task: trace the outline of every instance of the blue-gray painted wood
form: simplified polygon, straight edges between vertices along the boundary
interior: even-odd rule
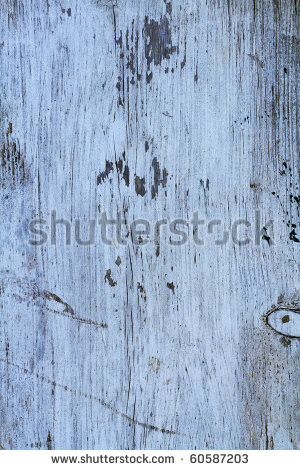
[[[299,340],[292,335],[299,304],[299,161],[297,153],[297,67],[299,56],[297,1],[181,0],[101,0],[2,0],[0,5],[1,117],[1,189],[0,444],[4,449],[206,449],[291,449],[300,447],[299,404]],[[247,218],[254,227],[256,210],[262,227],[273,219],[273,231],[258,233],[259,240],[240,247],[230,239],[225,245],[214,245],[212,234],[207,234],[204,246],[196,246],[191,239],[181,247],[169,245],[169,234],[162,229],[160,244],[135,245],[129,236],[127,246],[115,242],[109,247],[99,241],[91,246],[66,245],[64,227],[58,229],[56,244],[29,245],[28,225],[35,217],[49,222],[52,211],[72,223],[72,238],[76,218],[82,221],[82,237],[87,236],[87,220],[96,218],[105,210],[110,218],[120,212],[129,222],[141,217],[153,222],[164,217],[190,219],[196,210],[205,221],[219,218],[226,229],[236,220]],[[292,309],[293,323],[278,317],[279,306]]]

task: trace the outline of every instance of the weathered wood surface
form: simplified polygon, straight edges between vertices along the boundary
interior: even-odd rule
[[[0,5],[1,23],[0,49],[1,65],[1,341],[0,345],[1,399],[0,444],[5,449],[51,448],[56,449],[165,449],[198,448],[291,449],[300,447],[299,404],[299,339],[290,337],[297,326],[297,311],[291,313],[289,326],[273,306],[297,306],[299,243],[299,163],[297,151],[297,65],[299,57],[297,2],[293,0],[170,0],[97,0],[2,0]],[[56,245],[31,246],[27,226],[35,216],[49,221],[53,209],[59,218],[83,221],[87,237],[87,221],[106,211],[111,218],[119,211],[129,222],[142,216],[152,222],[160,218],[191,218],[195,210],[206,220],[221,218],[224,228],[244,217],[253,225],[257,209],[262,225],[273,219],[273,232],[260,236],[260,243],[215,245],[210,234],[202,247],[194,244],[191,238],[183,247],[170,246],[169,235],[162,229],[160,245],[135,246],[129,236],[127,246],[97,242],[93,246],[66,245],[64,228],[58,230]]]

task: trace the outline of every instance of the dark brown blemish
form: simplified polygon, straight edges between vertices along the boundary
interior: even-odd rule
[[[271,437],[269,439],[268,432],[268,427],[266,422],[265,426],[266,442],[266,450],[274,450],[274,443],[273,436],[269,436]]]
[[[295,231],[295,229],[294,229],[290,232],[289,237],[289,238],[291,241],[299,243],[300,241]]]
[[[282,317],[282,323],[287,323],[291,320],[290,319],[289,315],[286,315]]]
[[[50,450],[52,449],[52,440],[51,435],[49,430],[46,443],[47,445],[47,449]]]
[[[20,150],[20,145],[18,140],[14,140],[12,136],[12,123],[8,123],[8,129],[7,129],[5,142],[3,144],[1,150],[1,171],[2,187],[6,187],[6,184],[11,183],[16,184],[17,182],[21,184],[25,182],[28,179],[25,170],[25,162]]]
[[[114,281],[111,277],[111,269],[108,269],[106,272],[106,274],[104,278],[106,283],[106,279],[107,280],[110,286],[113,287],[117,285],[117,281]]]
[[[209,180],[207,177],[206,182],[203,181],[205,180],[200,179],[200,184],[202,187],[204,191],[204,195],[206,190],[208,191],[209,189]]]
[[[287,347],[291,344],[291,340],[289,339],[287,339],[283,336],[280,340],[281,344],[286,347]]]
[[[68,16],[70,17],[71,15],[71,8],[68,8],[67,11]],[[65,8],[61,8],[62,13],[65,14],[66,13],[66,9]]]
[[[181,70],[185,67],[186,63],[186,38],[185,40],[184,53],[184,57],[182,61],[181,62],[180,67],[181,65]]]
[[[168,1],[164,0],[166,5],[166,13],[170,15],[171,15],[172,11],[172,6],[171,2],[166,2]]]
[[[153,157],[152,165],[154,173],[154,183],[151,188],[151,193],[152,199],[154,199],[158,193],[158,188],[161,183],[164,188],[166,186],[168,173],[166,169],[164,167],[162,178],[161,177],[161,173],[159,163],[156,157],[154,159]]]
[[[177,47],[173,46],[172,43],[171,31],[169,21],[166,15],[161,17],[159,22],[152,19],[149,20],[148,16],[145,17],[143,33],[144,34],[145,50],[145,56],[147,64],[148,76],[147,82],[151,81],[152,75],[151,73],[151,79],[149,74],[151,67],[152,61],[155,66],[161,65],[163,59],[170,59],[170,55],[174,53],[177,49]],[[168,7],[169,12],[171,7]]]
[[[171,291],[172,289],[173,294],[176,292],[174,291],[175,289],[173,282],[169,283],[171,282],[167,282],[167,286]]]
[[[127,187],[129,186],[129,168],[127,164],[124,169],[123,178]]]
[[[120,256],[118,256],[115,262],[116,265],[119,266],[120,266],[121,262],[121,260]]]
[[[151,81],[153,76],[153,73],[152,72],[148,73],[147,71],[146,76],[146,82],[148,85]]]
[[[119,38],[117,38],[117,34],[115,17],[115,13],[113,13],[114,17],[114,26],[115,44],[119,49],[119,62],[120,66],[118,80],[116,86],[118,90],[118,106],[123,106],[126,98],[126,88],[128,92],[129,84],[136,87],[138,86],[138,81],[142,80],[142,75],[139,71],[139,52],[140,48],[139,43],[140,32],[135,28],[135,20],[133,19],[131,23],[131,31],[127,27],[125,34],[121,31],[120,32]]]
[[[146,294],[144,286],[138,282],[137,285],[137,287],[139,291],[143,297],[144,301],[146,301],[147,297],[146,299]]]
[[[266,241],[267,241],[267,242],[269,246],[273,244],[273,243],[270,237],[267,233],[267,229],[268,228],[264,227],[262,229],[264,232],[262,236],[262,239]]]
[[[118,173],[122,173],[123,167],[123,160],[120,158],[116,163],[116,165]]]
[[[137,195],[141,195],[142,197],[146,194],[145,183],[145,178],[140,178],[140,177],[136,175],[135,178],[135,190]]]
[[[138,288],[139,291],[143,293],[144,291],[145,293],[144,286],[138,282],[137,284]]]
[[[111,171],[113,171],[113,163],[109,161],[106,161],[106,166],[104,171],[100,173],[97,177],[97,185],[101,184],[107,178]]]

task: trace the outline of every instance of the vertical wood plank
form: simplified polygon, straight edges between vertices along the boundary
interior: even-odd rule
[[[274,331],[263,316],[276,306],[299,308],[299,163],[297,141],[297,86],[299,49],[297,1],[287,0],[242,2],[237,0],[178,1],[64,0],[4,0],[0,5],[1,108],[1,351],[1,409],[0,444],[6,449],[273,449],[299,448],[299,340]],[[106,246],[98,237],[92,245],[81,246],[74,240],[75,221],[79,221],[83,240],[89,237],[88,223],[105,212],[110,219],[118,214],[129,223],[142,217],[153,226],[157,220],[191,219],[196,211],[206,221],[221,220],[221,228],[215,225],[211,234],[203,226],[204,245],[195,245],[190,224],[185,245],[172,247],[166,227],[160,229],[160,242],[137,245],[129,235],[124,246],[116,241]],[[249,245],[234,244],[231,234],[227,243],[216,246],[214,234],[219,238],[240,218],[251,222]],[[42,247],[29,245],[28,224],[36,218],[46,220],[48,240]],[[51,243],[51,213],[71,224],[71,243],[67,245],[65,224],[57,226],[56,243]]]

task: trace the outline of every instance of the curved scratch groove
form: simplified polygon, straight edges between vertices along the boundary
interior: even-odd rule
[[[55,294],[49,291],[44,290],[42,293],[45,297],[45,298],[49,300],[53,300],[61,304],[65,307],[63,312],[70,313],[71,315],[75,315],[73,308],[59,297]]]
[[[77,390],[56,382],[47,377],[29,370],[26,368],[12,362],[6,359],[0,358],[0,362],[1,362],[17,369],[25,374],[28,374],[35,377],[40,380],[51,385],[55,388],[59,388],[74,394],[81,397],[95,401],[110,411],[119,415],[133,424],[138,425],[146,429],[160,432],[164,434],[185,436],[172,430],[157,427],[157,426],[142,422],[118,410],[108,403],[102,399],[91,394],[81,392]]]
[[[288,312],[292,312],[300,315],[300,307],[290,306],[285,306],[279,305],[275,307],[274,307],[267,311],[264,317],[263,316],[263,320],[269,328],[271,328],[273,331],[282,336],[296,339],[300,339],[300,336],[296,335],[291,335],[283,332],[276,329],[270,324],[269,319],[271,315],[272,314],[277,311],[283,310]]]
[[[34,300],[38,297],[46,301],[52,301],[56,302],[56,304],[64,307],[62,311],[51,307],[47,305],[47,302],[42,306],[42,310],[46,310],[49,312],[71,319],[81,323],[94,326],[97,328],[106,328],[109,326],[107,324],[102,322],[100,323],[88,318],[83,318],[75,314],[74,309],[67,303],[54,293],[46,290],[41,290],[34,282],[30,282],[26,280],[18,279],[13,279],[14,283],[23,291],[23,295],[25,293],[27,288],[30,292],[30,295]],[[10,294],[17,300],[23,302],[28,302],[27,298],[15,293]]]
[[[74,320],[78,321],[77,322],[95,326],[97,328],[101,327],[102,328],[106,328],[109,326],[105,323],[99,323],[93,320],[87,318],[83,318],[76,315],[75,315],[74,311],[69,305],[64,302],[59,302],[68,307],[68,309],[65,308],[63,311],[56,310],[45,305],[42,308],[42,309],[55,314]],[[52,299],[56,301],[57,296],[47,291],[43,291],[38,294],[42,299],[44,297],[49,300]],[[21,301],[26,301],[26,299],[21,297],[17,295],[14,295],[15,298]],[[69,312],[74,312],[72,313]]]

